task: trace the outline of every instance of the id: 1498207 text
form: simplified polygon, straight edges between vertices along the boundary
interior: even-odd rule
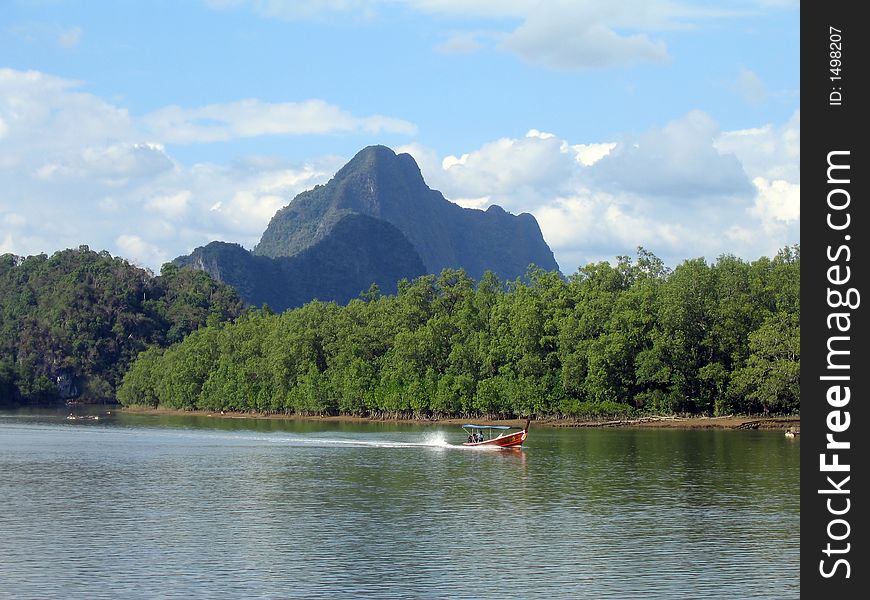
[[[843,48],[842,31],[832,26],[829,26],[829,57],[831,89],[829,96],[829,106],[841,106],[843,97],[842,77],[841,72],[843,69]]]

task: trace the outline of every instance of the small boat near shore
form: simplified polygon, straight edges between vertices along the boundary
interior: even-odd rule
[[[521,446],[526,439],[530,423],[528,418],[523,427],[517,427],[494,425],[486,425],[466,424],[461,426],[467,435],[466,442],[463,443],[464,446],[491,446],[505,448]]]
[[[98,420],[101,418],[97,415],[76,415],[71,413],[65,418],[70,421],[81,420]]]

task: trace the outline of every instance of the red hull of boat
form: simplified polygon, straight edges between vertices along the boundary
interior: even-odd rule
[[[527,434],[526,429],[518,432],[508,434],[480,442],[466,442],[462,444],[465,446],[486,446],[509,447],[516,447],[521,445],[526,438]]]

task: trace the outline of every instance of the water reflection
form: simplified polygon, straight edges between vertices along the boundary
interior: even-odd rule
[[[0,491],[7,509],[0,514],[4,592],[16,597],[64,598],[143,597],[454,598],[467,592],[468,581],[488,581],[475,594],[483,598],[514,594],[535,597],[586,598],[796,598],[799,594],[799,442],[774,432],[533,429],[523,450],[487,450],[463,448],[460,429],[435,426],[232,420],[117,415],[95,422],[67,422],[64,414],[0,416]]]

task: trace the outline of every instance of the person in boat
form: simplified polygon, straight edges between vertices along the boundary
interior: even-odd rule
[[[468,439],[467,438],[468,443],[472,443],[476,441],[475,434],[469,434]]]

